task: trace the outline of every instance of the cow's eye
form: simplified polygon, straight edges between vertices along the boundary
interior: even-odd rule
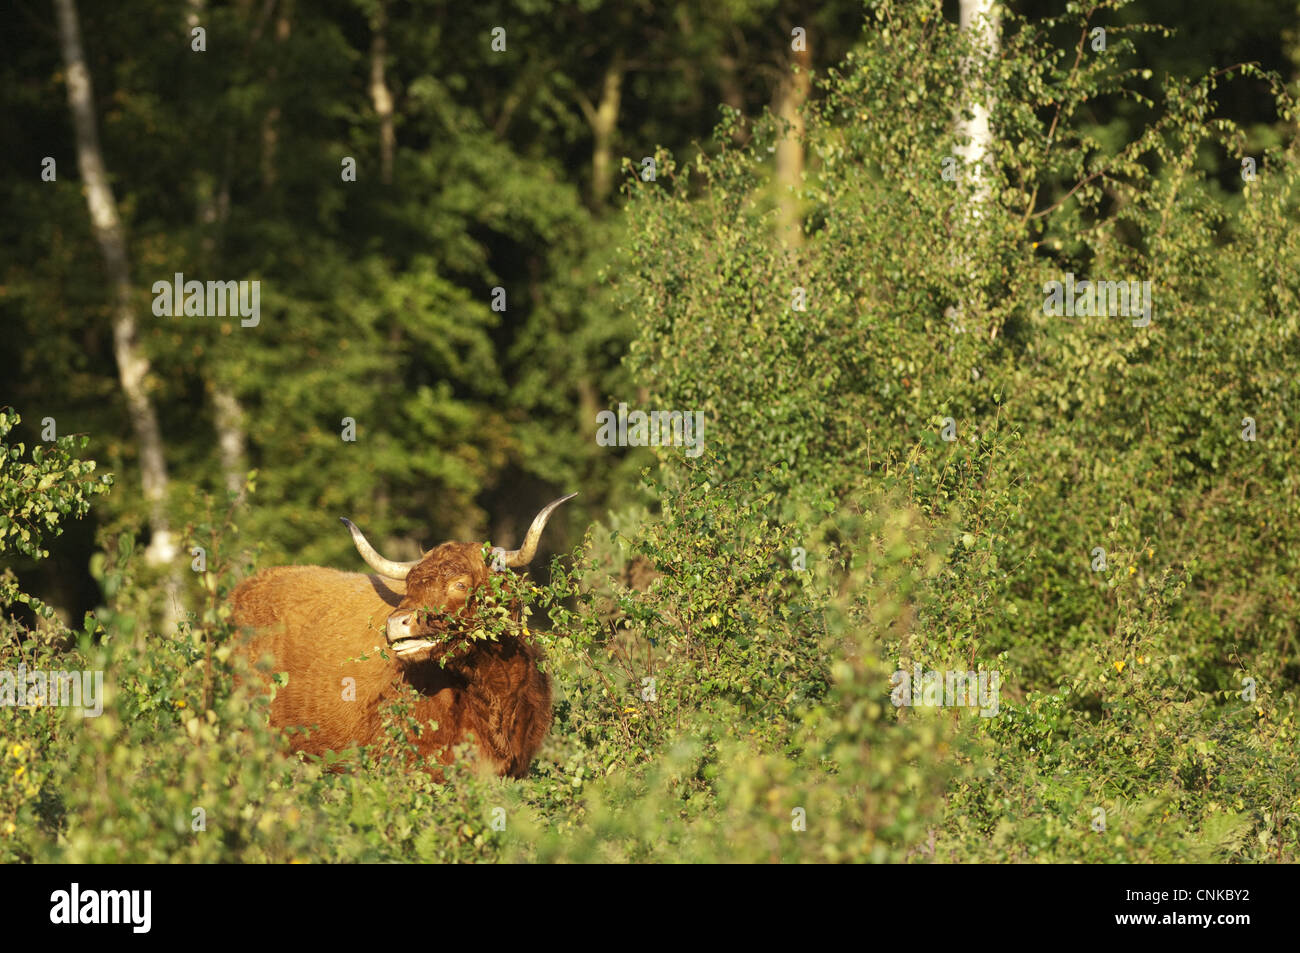
[[[463,582],[457,582],[455,585],[455,589],[462,591],[466,591],[468,586]]]

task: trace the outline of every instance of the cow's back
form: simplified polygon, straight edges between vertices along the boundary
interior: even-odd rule
[[[230,596],[235,626],[255,631],[248,644],[250,657],[254,662],[269,654],[272,658],[271,672],[288,672],[288,683],[278,689],[271,705],[271,723],[278,727],[317,726],[307,735],[295,730],[291,737],[294,748],[316,754],[372,742],[379,729],[378,702],[389,690],[397,673],[391,661],[380,656],[379,648],[385,644],[384,622],[403,595],[404,585],[369,575],[307,565],[266,569],[241,583]]]

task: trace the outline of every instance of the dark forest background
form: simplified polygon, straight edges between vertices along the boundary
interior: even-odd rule
[[[821,94],[794,80],[790,29],[802,24],[812,37],[803,65],[821,74],[861,44],[865,13],[861,2],[601,3],[247,2],[195,2],[86,3],[80,13],[104,160],[123,219],[141,350],[151,363],[146,392],[155,409],[167,471],[166,520],[176,533],[197,515],[200,493],[240,486],[252,467],[260,476],[245,525],[269,562],[351,562],[351,544],[335,517],[347,514],[401,556],[443,539],[487,538],[510,545],[539,505],[572,489],[582,490],[567,523],[575,528],[636,499],[637,473],[650,457],[596,446],[594,414],[655,389],[654,373],[634,377],[623,364],[636,324],[615,293],[621,274],[612,252],[626,236],[625,184],[660,147],[685,162],[710,144],[723,105],[737,111],[736,142],[765,111],[788,117]],[[115,474],[118,490],[53,543],[49,561],[15,566],[27,585],[74,618],[102,600],[88,567],[98,531],[138,530],[147,544],[151,525],[140,487],[140,450],[114,362],[110,291],[81,192],[53,6],[19,0],[8,10],[3,38],[3,274],[0,294],[2,401],[24,417],[16,437],[37,443],[41,419],[53,417],[59,434],[87,434],[90,455]],[[1206,5],[1142,0],[1111,15],[1116,22],[1166,24],[1175,35],[1143,37],[1140,62],[1154,74],[1197,75],[1244,61],[1296,76],[1298,11],[1286,0],[1225,0]],[[263,319],[255,330],[215,318],[153,318],[151,285],[177,272],[199,280],[261,280]],[[1110,141],[1127,141],[1144,117],[1142,108],[1116,98],[1091,104],[1078,118]],[[1271,102],[1246,83],[1218,94],[1216,112],[1253,129],[1277,121]],[[806,159],[774,152],[771,173],[779,183],[799,174]],[[1059,11],[1059,3],[1013,4],[1030,19]],[[207,29],[207,52],[191,51],[190,18]],[[341,181],[342,158],[356,158],[357,182]],[[56,183],[40,179],[45,156],[58,161]],[[491,50],[493,27],[506,27],[507,51]],[[357,441],[341,441],[343,417],[357,420]],[[1220,160],[1213,173],[1231,183],[1238,169]],[[491,310],[495,287],[505,289],[506,311]]]

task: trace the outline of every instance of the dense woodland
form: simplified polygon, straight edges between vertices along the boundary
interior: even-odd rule
[[[1291,862],[1300,859],[1300,509],[1294,432],[1300,333],[1300,6],[1293,0],[1026,2],[936,0],[444,3],[428,0],[15,0],[0,31],[0,246],[0,670],[102,670],[107,692],[98,718],[47,705],[0,706],[0,861]],[[345,771],[289,754],[246,684],[225,597],[256,568],[293,563],[361,569],[341,515],[402,560],[448,539],[514,546],[541,503],[578,491],[548,528],[524,612],[555,682],[555,724],[526,779],[491,778],[466,757],[441,781],[407,765],[403,706],[391,710],[392,744],[361,752]],[[704,450],[602,445],[597,416],[619,406],[702,414]],[[896,672],[997,672],[997,710],[897,703]],[[1045,289],[1065,280],[1150,282],[1150,314],[1051,313]],[[259,283],[257,320],[159,307],[157,287],[183,280]]]

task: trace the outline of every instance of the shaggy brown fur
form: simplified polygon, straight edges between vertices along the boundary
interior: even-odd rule
[[[316,755],[377,742],[381,732],[380,706],[410,684],[421,693],[412,713],[425,728],[413,739],[421,755],[436,754],[443,765],[452,762],[452,747],[473,737],[480,755],[504,775],[523,778],[551,723],[550,677],[539,670],[540,650],[520,639],[503,635],[499,641],[476,641],[442,666],[438,661],[458,639],[453,620],[417,611],[426,608],[459,615],[467,614],[472,596],[486,585],[489,573],[479,544],[446,543],[431,551],[403,582],[314,566],[281,567],[264,570],[240,584],[231,596],[235,624],[257,630],[249,652],[254,660],[266,652],[274,657],[273,671],[288,671],[289,679],[271,701],[271,721],[276,727],[305,726],[314,730],[291,733],[292,747]],[[391,649],[386,624],[390,616],[409,621],[410,631],[436,641],[435,647],[401,656]],[[355,701],[345,700],[345,678],[355,679]]]

